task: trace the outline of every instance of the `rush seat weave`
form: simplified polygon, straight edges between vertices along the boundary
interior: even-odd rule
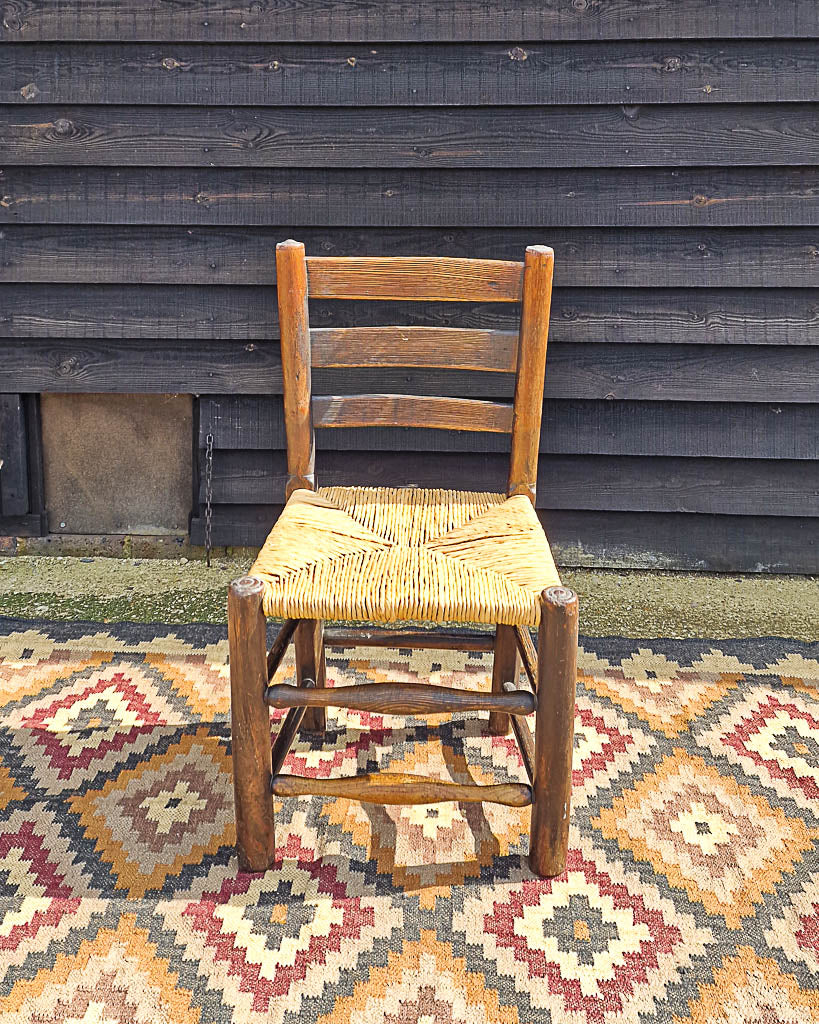
[[[298,489],[292,495],[249,572],[264,583],[263,610],[269,616],[302,619],[346,619],[385,622],[412,620],[536,626],[540,620],[540,592],[560,582],[545,534],[529,499],[521,495],[510,497],[496,493],[407,488],[328,487],[313,491]]]

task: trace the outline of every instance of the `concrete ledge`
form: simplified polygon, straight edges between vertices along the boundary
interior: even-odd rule
[[[778,636],[813,642],[819,638],[819,580],[814,577],[679,573],[665,571],[576,569],[562,572],[563,581],[578,592],[581,602],[581,633],[591,636],[736,638]],[[250,560],[246,555],[230,557],[220,553],[209,570],[202,561],[185,559],[14,556],[0,558],[0,615],[61,620],[124,621],[177,623],[225,621],[226,588],[230,580],[245,572]]]

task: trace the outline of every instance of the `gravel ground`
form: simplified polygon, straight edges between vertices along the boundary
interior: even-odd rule
[[[782,636],[811,642],[819,638],[819,579],[813,577],[687,573],[634,570],[577,570],[564,570],[563,581],[579,593],[581,604],[581,631],[589,636],[742,638],[764,636]],[[225,589],[230,580],[246,571],[247,560],[216,559],[211,568],[197,560],[14,556],[0,559],[0,616],[64,620],[123,621],[176,623],[225,621]]]

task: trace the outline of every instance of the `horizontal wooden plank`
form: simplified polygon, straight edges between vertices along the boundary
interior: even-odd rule
[[[482,0],[458,0],[444,5],[437,0],[388,0],[320,0],[307,5],[295,2],[230,6],[216,0],[193,0],[182,5],[155,1],[124,5],[118,0],[29,0],[9,7],[0,26],[0,38],[11,41],[86,40],[140,41],[151,40],[289,42],[475,40],[518,38],[580,39],[770,37],[815,37],[819,32],[813,0],[723,0],[717,5],[710,0],[623,0],[617,3],[565,3],[560,0],[511,0],[503,5],[487,4]]]
[[[485,331],[451,328],[415,327],[356,327],[352,328],[319,328],[311,330],[311,358],[313,367],[372,367],[377,366],[444,367],[514,373],[517,366],[518,336],[515,332]]]
[[[519,302],[522,294],[523,264],[519,262],[439,256],[356,256],[306,257],[309,296],[320,299],[354,299],[503,302]]]
[[[0,103],[190,104],[311,106],[362,105],[418,106],[425,105],[542,104],[805,101],[819,99],[819,55],[813,42],[796,39],[780,40],[625,41],[595,43],[505,42],[458,44],[439,42],[370,46],[339,43],[320,45],[199,45],[183,42],[140,44],[45,44],[28,46],[0,45]]]
[[[553,293],[550,342],[754,345],[813,346],[819,344],[819,306],[816,289],[601,289],[559,288]],[[83,286],[41,283],[0,285],[0,337],[146,338],[234,340],[246,343],[275,343],[278,336],[274,293],[272,288],[136,285]],[[317,327],[367,325],[389,322],[415,326],[443,326],[516,331],[518,308],[491,304],[375,303],[364,301],[335,302],[318,300],[311,305],[311,323]]]
[[[511,433],[513,411],[511,403],[499,403],[460,398],[382,394],[350,394],[341,396],[316,396],[312,400],[313,420],[315,428],[331,428],[379,426],[417,427],[421,425],[434,429],[455,430],[464,429],[495,433]]]
[[[688,166],[705,163],[717,166],[812,164],[819,158],[819,123],[811,104],[766,104],[558,106],[543,107],[405,108],[365,107],[344,108],[188,107],[76,106],[0,107],[0,147],[7,163],[71,166],[114,166],[128,163],[149,166],[505,167]]]
[[[713,515],[686,513],[553,510],[541,513],[558,565],[598,567],[769,573],[819,573],[819,536],[815,518]],[[218,546],[233,545],[259,546],[267,535],[281,506],[258,506],[214,506],[213,543]],[[204,520],[195,517],[191,524],[192,543],[202,545]]]
[[[544,454],[652,455],[773,459],[819,459],[819,435],[816,406],[788,404],[779,405],[742,403],[606,401],[551,399],[544,402],[540,448]],[[283,450],[286,444],[281,397],[216,395],[200,398],[199,446],[204,448],[206,435],[212,432],[216,449]],[[348,451],[457,452],[509,452],[509,439],[499,435],[385,428],[381,430],[336,430],[320,437],[320,450]]]
[[[273,227],[279,224],[368,227],[479,226],[504,225],[504,229],[550,225],[549,244],[555,245],[555,228],[590,226],[671,226],[814,225],[819,224],[819,166],[772,168],[760,167],[551,169],[434,169],[298,168],[253,169],[93,167],[80,168],[11,166],[0,170],[0,223],[215,225]],[[565,255],[558,254],[557,273]]]
[[[819,281],[819,227],[702,229],[454,228],[269,228],[153,226],[63,226],[8,225],[0,238],[0,283],[94,283],[270,286],[276,280],[271,252],[288,233],[306,243],[308,253],[330,251],[345,259],[365,252],[372,264],[395,252],[418,253],[419,274],[405,282],[412,299],[459,299],[463,301],[498,301],[521,281],[517,262],[511,270],[502,260],[521,261],[527,246],[541,241],[555,250],[555,282],[558,287],[751,287],[815,287]],[[344,275],[352,272],[340,265],[335,282],[325,281],[318,271],[311,273],[310,296],[328,299],[331,291],[344,286],[344,298],[362,297],[363,283],[352,278],[344,285]],[[396,281],[387,279],[369,284],[369,295],[383,300],[397,298]],[[468,265],[477,260],[491,262],[506,275],[497,278],[490,267],[476,271],[488,276],[486,280],[470,279]],[[422,276],[437,260],[456,259],[456,266],[443,270],[440,280],[423,281]]]
[[[815,403],[819,397],[819,349],[725,346],[594,345],[563,343],[550,345],[545,388],[546,398],[712,402]],[[123,339],[85,340],[33,339],[0,339],[0,391],[29,392],[132,392],[222,394],[273,394],[282,392],[278,346],[224,342],[176,342]],[[513,379],[507,375],[449,371],[393,370],[389,369],[317,370],[313,376],[316,393],[351,394],[363,388],[420,395],[442,394],[484,398],[511,398]]]
[[[542,455],[539,461],[537,501],[538,508],[637,511],[688,512],[742,515],[819,516],[819,462],[744,459],[590,455],[580,456]],[[341,452],[324,450],[319,441],[316,466],[317,485],[395,486],[408,483],[423,487],[504,491],[509,458],[502,454],[444,453]],[[288,476],[284,452],[217,451],[213,467],[213,501],[219,504],[276,504],[284,502]],[[204,484],[199,499],[204,503]]]

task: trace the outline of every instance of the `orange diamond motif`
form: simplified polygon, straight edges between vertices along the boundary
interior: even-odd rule
[[[690,899],[700,902],[709,913],[722,915],[730,928],[739,928],[743,917],[751,915],[765,893],[771,893],[784,874],[791,871],[819,836],[819,829],[808,828],[801,820],[790,818],[729,776],[723,776],[701,758],[678,748],[658,765],[657,769],[600,811],[592,824],[639,859],[648,862],[674,886],[685,890]]]
[[[3,1020],[17,1024],[74,1024],[97,1021],[107,1024],[154,1024],[161,1021],[172,1021],[176,1024],[199,1024],[200,1012],[191,1005],[191,991],[177,985],[178,977],[170,968],[168,960],[160,956],[147,931],[136,926],[134,915],[123,915],[115,929],[101,929],[93,940],[84,940],[75,956],[58,953],[53,968],[43,967],[33,979],[19,981],[3,1002]]]
[[[684,668],[660,653],[640,648],[635,656],[624,658],[618,666],[613,666],[605,659],[581,650],[578,661],[578,678],[589,690],[607,698],[672,739],[689,728],[689,723],[702,714],[713,704],[737,686],[744,675],[739,671],[704,672],[698,667]]]
[[[233,845],[235,838],[229,759],[220,740],[201,728],[195,735],[184,735],[164,752],[155,754],[134,769],[125,770],[98,789],[69,798],[69,806],[78,816],[87,836],[95,840],[98,854],[116,873],[116,888],[127,890],[132,897],[143,897],[148,890],[161,888],[167,878],[176,875],[186,864],[199,864],[205,856],[215,854],[222,845]]]
[[[740,1022],[755,1022],[777,1024],[808,1024],[819,1021],[819,992],[801,989],[793,976],[784,974],[774,960],[760,957],[749,946],[737,948],[737,955],[726,957],[714,976],[714,983],[700,986],[700,997],[689,1004],[690,1016],[673,1016],[673,1024],[736,1024]]]

